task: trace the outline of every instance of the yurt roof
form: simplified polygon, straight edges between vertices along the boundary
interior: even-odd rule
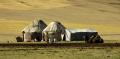
[[[43,31],[55,31],[59,29],[60,30],[64,29],[63,30],[66,28],[59,22],[53,21],[55,22],[51,22]]]
[[[35,20],[31,23],[31,24],[25,27],[22,31],[29,32],[38,32],[44,29],[47,25],[41,20]],[[39,21],[41,22],[38,24]],[[39,25],[39,27],[37,26]]]

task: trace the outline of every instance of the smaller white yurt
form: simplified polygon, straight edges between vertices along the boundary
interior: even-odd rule
[[[60,22],[56,21],[52,22],[43,30],[43,35],[44,35],[43,39],[48,42],[51,43],[58,41],[61,41],[62,39],[62,35],[66,34],[65,33],[65,28]]]

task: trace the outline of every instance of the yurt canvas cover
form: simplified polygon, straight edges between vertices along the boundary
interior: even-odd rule
[[[65,34],[65,28],[60,22],[54,21],[55,22],[51,22],[43,31],[44,34],[47,33],[49,34],[44,37],[49,37],[49,40],[51,40],[54,38],[56,40],[62,40],[63,38],[62,39],[62,34]],[[54,33],[55,34],[50,34],[50,33]],[[44,38],[43,37],[43,39],[44,39]],[[50,39],[50,38],[51,38],[52,39]]]
[[[33,23],[25,27],[22,31],[28,32],[32,33],[30,32],[42,32],[43,30],[44,29],[48,26],[45,24],[46,23],[41,20],[35,20],[32,22]]]
[[[31,41],[31,36],[33,32],[41,33],[42,34],[43,29],[48,26],[41,20],[34,20],[33,23],[25,27],[22,31],[23,32],[24,31],[25,32],[23,37],[25,38],[23,38],[25,42],[30,41]]]
[[[50,32],[53,31],[51,32],[56,32],[59,31],[57,32],[61,31],[61,33],[64,33],[65,32],[65,28],[60,22],[54,21],[55,22],[51,22],[43,31],[44,32],[48,32],[46,31]]]

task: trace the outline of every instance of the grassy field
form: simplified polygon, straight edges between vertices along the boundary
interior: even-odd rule
[[[16,42],[15,37],[19,35],[21,35],[21,30],[26,26],[32,22],[33,20],[40,19],[44,20],[48,25],[51,21],[59,21],[63,23],[61,24],[64,24],[66,28],[80,28],[78,29],[85,28],[90,28],[94,29],[99,32],[100,35],[104,35],[102,36],[101,36],[107,43],[120,42],[120,4],[120,0],[78,0],[0,0],[0,43],[5,43],[9,41],[10,43],[15,42]],[[28,48],[24,49],[20,48],[7,48],[1,47],[0,50],[0,59],[120,59],[120,47],[116,47],[110,48],[112,47],[98,48],[75,48],[33,48]]]
[[[22,34],[20,33],[23,28],[29,24],[34,20],[38,19],[42,19],[43,20],[48,24],[52,21],[59,21],[63,23],[67,28],[80,28],[78,29],[85,28],[90,28],[94,29],[100,33],[101,34],[120,34],[120,14],[120,5],[119,0],[100,0],[102,1],[96,0],[59,0],[48,0],[50,1],[42,0],[25,0],[27,1],[21,0],[0,0],[0,42],[13,41],[15,41],[15,38],[16,36]],[[106,40],[120,40],[120,35],[110,35],[108,36],[101,36]]]
[[[0,20],[0,28],[1,26],[0,33],[0,42],[7,42],[7,41],[11,42],[15,42],[15,37],[21,35],[22,35],[21,32],[22,29],[29,24],[32,23],[32,20],[28,21],[29,20]],[[109,40],[119,40],[120,39],[120,35],[113,35],[115,34],[119,34],[120,33],[119,29],[120,31],[120,28],[118,26],[110,25],[105,25],[105,26],[101,24],[102,25],[96,24],[86,24],[80,23],[70,22],[62,21],[63,24],[68,28],[80,28],[78,29],[85,28],[90,28],[94,29],[98,31],[100,35],[103,34],[110,34],[107,36],[103,36],[105,35],[101,36],[104,38],[102,39]],[[52,21],[46,21],[47,24],[50,24],[48,23]],[[108,30],[109,29],[111,30]]]
[[[25,49],[0,49],[0,59],[42,59],[40,58],[45,59],[120,59],[120,50],[119,46],[118,48],[113,47],[115,48],[97,48],[91,49],[87,48],[89,49],[85,48],[68,48],[70,49],[66,48],[39,48],[35,49],[37,48]]]

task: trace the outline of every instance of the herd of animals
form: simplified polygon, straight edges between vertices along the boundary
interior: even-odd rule
[[[94,33],[90,32],[78,32],[77,36],[74,36],[77,34],[75,33],[72,35],[71,33],[71,38],[73,35],[73,37],[77,39],[78,38],[79,39],[81,40],[68,39],[67,38],[68,35],[66,30],[68,30],[63,24],[58,21],[51,22],[51,23],[47,25],[43,20],[34,20],[33,23],[25,27],[22,31],[22,36],[17,36],[16,39],[17,42],[39,42],[44,41],[48,43],[53,43],[61,41],[80,41],[82,40],[81,39],[87,43],[103,43],[104,41],[103,40],[97,32],[92,32]],[[80,33],[84,33],[85,34],[80,34]]]

